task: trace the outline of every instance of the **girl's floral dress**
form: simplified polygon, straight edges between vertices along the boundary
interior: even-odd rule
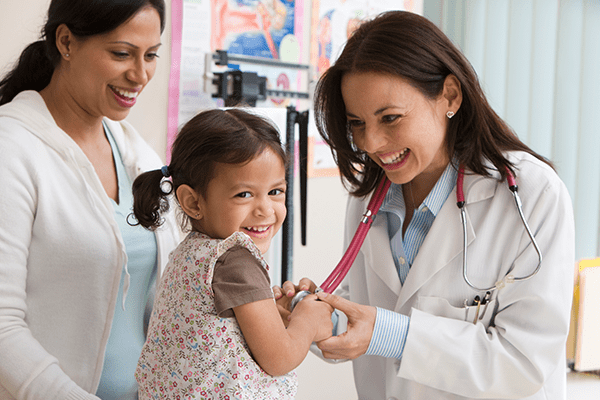
[[[268,268],[258,249],[246,234],[238,232],[223,240],[214,239],[197,232],[191,232],[170,256],[170,261],[161,280],[148,330],[148,335],[136,371],[140,399],[293,399],[297,391],[297,379],[294,372],[276,377],[267,375],[253,359],[235,318],[221,318],[217,316],[212,288],[212,282],[215,263],[226,251],[236,246],[244,246],[260,261],[264,268]]]

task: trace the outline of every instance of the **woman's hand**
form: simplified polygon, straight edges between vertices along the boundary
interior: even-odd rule
[[[341,297],[323,292],[317,294],[319,299],[346,314],[348,321],[348,328],[346,332],[340,335],[331,337],[317,343],[318,348],[322,351],[325,358],[332,359],[354,359],[366,353],[371,340],[374,328],[376,316],[376,307],[362,305],[352,302]]]
[[[315,293],[314,292],[317,286],[309,278],[302,278],[297,286],[290,281],[285,281],[282,287],[276,286],[272,288],[278,309],[285,326],[288,327],[291,312],[290,307],[292,300],[296,293],[305,290]]]

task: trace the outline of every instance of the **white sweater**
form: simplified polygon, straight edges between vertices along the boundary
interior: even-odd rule
[[[56,125],[39,93],[26,90],[0,109],[0,399],[98,399],[94,395],[102,372],[104,353],[110,330],[123,267],[126,263],[126,253],[111,203],[92,165],[76,143]],[[128,173],[132,179],[144,171],[161,167],[161,160],[128,123],[105,120],[114,136]],[[170,215],[164,226],[156,232],[159,266],[162,271],[170,252],[180,240],[175,220]]]

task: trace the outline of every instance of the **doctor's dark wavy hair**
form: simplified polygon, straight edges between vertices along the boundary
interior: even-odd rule
[[[109,32],[126,22],[144,7],[149,6],[155,9],[159,13],[162,34],[165,26],[165,4],[163,0],[51,0],[47,14],[45,24],[40,35],[40,40],[32,43],[25,48],[11,71],[6,74],[0,82],[0,105],[10,102],[16,96],[21,92],[27,90],[41,91],[49,84],[55,68],[59,64],[61,56],[56,45],[56,31],[60,25],[65,24],[77,38],[83,39]]]
[[[314,110],[317,127],[321,135],[330,146],[341,173],[343,182],[353,195],[362,197],[373,191],[384,172],[374,161],[354,147],[347,126],[346,112],[341,90],[341,78],[348,73],[371,72],[401,77],[407,80],[427,98],[434,99],[441,93],[445,79],[451,73],[460,81],[463,99],[459,110],[449,122],[446,140],[448,155],[457,157],[458,161],[473,173],[488,176],[490,172],[483,163],[487,158],[506,179],[506,168],[514,172],[513,166],[502,153],[511,150],[524,151],[551,165],[549,161],[521,142],[513,131],[493,110],[486,99],[471,64],[443,32],[427,19],[414,13],[390,10],[360,25],[349,39],[337,61],[323,74],[316,86]]]
[[[170,190],[163,190],[166,183],[162,169],[145,172],[137,177],[133,184],[133,214],[139,224],[148,229],[154,230],[163,223],[161,215],[169,209],[169,197],[171,193],[176,192],[179,186],[185,184],[189,186],[202,196],[206,197],[209,182],[214,178],[217,163],[232,164],[244,164],[258,156],[269,147],[282,161],[285,167],[288,161],[287,155],[282,147],[279,132],[268,120],[257,115],[239,108],[207,110],[198,114],[184,125],[177,136],[172,148],[170,165],[167,167],[171,182]],[[187,218],[185,218],[182,225],[186,225]]]

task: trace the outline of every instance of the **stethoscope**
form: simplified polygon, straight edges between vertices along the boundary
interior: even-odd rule
[[[457,177],[457,186],[456,190],[457,206],[460,210],[463,234],[463,250],[462,273],[465,281],[474,291],[486,293],[481,297],[476,295],[471,305],[465,300],[466,314],[469,306],[476,306],[476,312],[473,322],[476,323],[483,318],[493,294],[503,288],[506,284],[528,280],[539,272],[542,262],[542,254],[537,242],[523,213],[522,205],[514,175],[507,168],[507,180],[508,186],[513,195],[520,218],[538,255],[538,263],[535,269],[528,275],[521,277],[516,277],[509,272],[505,277],[490,287],[480,288],[475,285],[469,280],[467,262],[467,221],[463,188],[464,184],[464,167],[460,165]],[[344,255],[336,267],[322,285],[316,289],[315,293],[321,291],[332,293],[347,274],[351,267],[381,205],[391,184],[388,178],[384,176],[381,180],[372,196],[365,212],[362,217],[354,236]],[[301,290],[292,300],[291,309],[310,292]],[[480,306],[483,306],[483,314],[480,315]]]
[[[521,200],[518,194],[518,187],[516,183],[515,178],[511,171],[507,169],[507,180],[508,186],[513,195],[516,207],[520,217],[533,246],[538,254],[538,263],[535,269],[528,275],[521,277],[516,277],[509,272],[505,276],[504,278],[498,281],[492,286],[485,288],[480,288],[474,285],[470,280],[468,276],[467,263],[467,221],[465,207],[465,202],[463,189],[464,173],[464,167],[460,165],[457,178],[457,207],[460,209],[463,232],[463,263],[462,270],[463,278],[468,285],[477,292],[485,292],[484,297],[475,296],[472,303],[468,305],[468,299],[464,301],[465,311],[465,319],[467,319],[469,306],[476,307],[473,323],[476,324],[478,320],[482,320],[486,312],[493,295],[507,284],[528,280],[538,273],[541,267],[543,257],[537,242],[523,213]],[[483,306],[483,310],[480,315],[481,306]]]

